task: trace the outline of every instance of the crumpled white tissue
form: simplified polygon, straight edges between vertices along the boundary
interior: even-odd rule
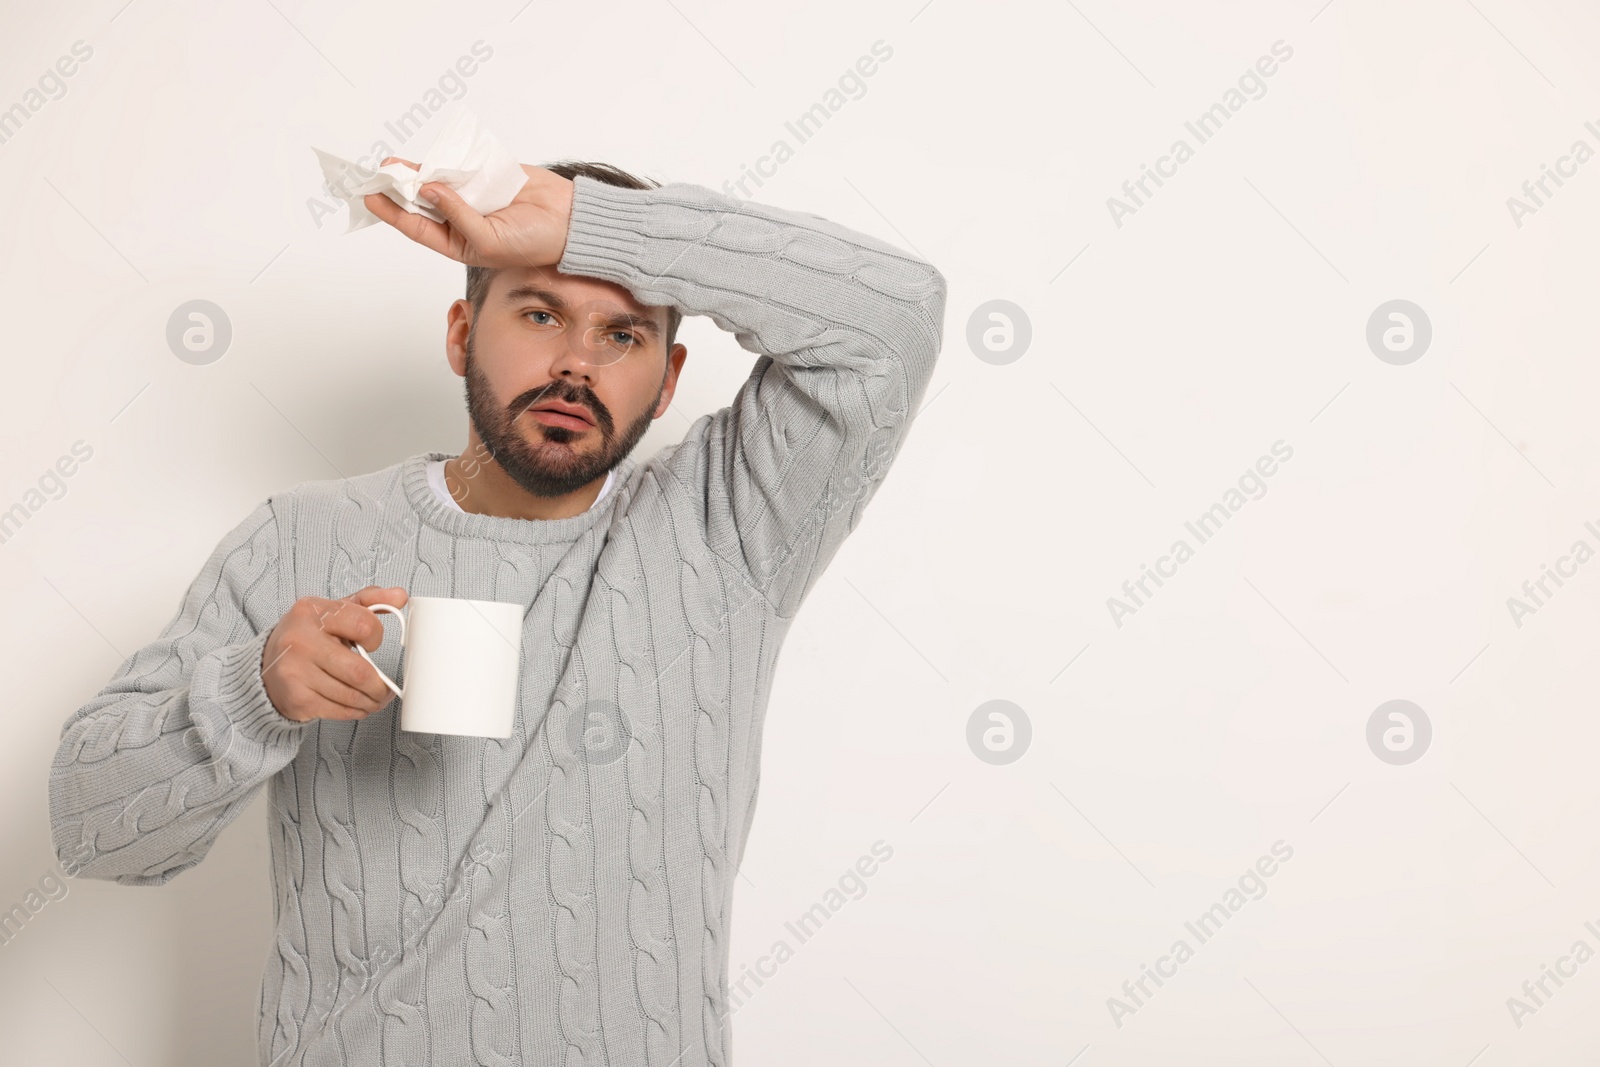
[[[441,223],[446,221],[437,209],[418,197],[423,184],[440,181],[455,190],[465,202],[484,215],[509,205],[526,182],[526,174],[515,158],[480,124],[475,114],[464,105],[457,105],[420,161],[418,171],[400,163],[391,163],[372,170],[313,147],[321,165],[328,190],[348,205],[350,218],[346,234],[381,221],[364,206],[363,196],[380,192],[407,211]]]

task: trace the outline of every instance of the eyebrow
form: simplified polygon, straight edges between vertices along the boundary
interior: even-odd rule
[[[556,292],[533,285],[522,285],[513,288],[504,295],[502,302],[509,305],[526,301],[535,301],[548,305],[553,311],[564,312],[569,310],[569,303]],[[653,319],[624,311],[611,313],[601,325],[606,327],[625,326],[649,335],[653,339],[660,339],[661,331]]]

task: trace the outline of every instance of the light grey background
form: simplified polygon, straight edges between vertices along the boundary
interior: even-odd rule
[[[9,3],[0,35],[0,110],[18,102],[77,40],[94,54],[0,149],[0,307],[8,332],[0,397],[0,511],[16,503],[80,439],[94,454],[0,549],[0,652],[10,732],[0,751],[0,910],[21,902],[53,866],[44,783],[63,720],[164,625],[217,539],[272,490],[462,446],[466,415],[442,348],[444,313],[465,272],[381,226],[345,237],[343,212],[316,220],[307,200],[327,201],[311,145],[357,159],[378,142],[415,159],[439,120],[402,145],[384,130],[481,39],[494,53],[465,83],[467,104],[527,163],[572,156],[722,189],[882,40],[893,56],[754,195],[917,249],[950,279],[944,354],[906,451],[803,611],[784,652],[766,729],[762,795],[734,906],[733,971],[755,964],[876,840],[894,854],[734,1015],[736,1062],[757,1065],[1582,1064],[1600,1047],[1600,961],[1590,960],[1519,1021],[1506,1003],[1600,924],[1595,640],[1600,631],[1600,562],[1591,561],[1520,620],[1506,602],[1600,523],[1593,303],[1600,161],[1591,160],[1520,221],[1506,202],[1600,123],[1600,12],[1584,0],[1323,0],[1219,3],[733,2],[315,4],[302,0]],[[262,805],[227,830],[207,861],[160,890],[75,881],[0,949],[0,1058],[9,1063],[208,1065],[249,1062],[271,914]],[[754,358],[701,318],[682,330],[691,353],[675,404],[639,447],[642,459],[731,398]],[[203,298],[230,317],[231,346],[210,364],[178,360],[165,341],[173,309]],[[1424,309],[1433,337],[1421,359],[1395,366],[1367,348],[1368,316],[1393,299]],[[1433,728],[1422,758],[1393,764],[1368,749],[1368,719],[1387,700],[1415,702]],[[1022,758],[996,764],[968,748],[973,711],[999,699],[1025,710],[1032,738]],[[1028,316],[1030,347],[1008,363],[968,347],[969,317],[999,299]],[[1185,129],[1280,40],[1293,54],[1206,144]],[[1280,840],[1294,853],[1205,945],[1185,930]],[[1281,440],[1293,453],[1204,545],[1185,530]],[[1195,154],[1118,225],[1106,202],[1183,137]],[[1195,955],[1120,1021],[1107,1004],[1182,937]],[[1195,551],[1131,616],[1106,605],[1182,537]]]

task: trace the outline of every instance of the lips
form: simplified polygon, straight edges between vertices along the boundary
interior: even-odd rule
[[[547,401],[536,405],[529,410],[534,412],[549,413],[578,420],[588,425],[595,425],[595,421],[587,408],[577,405],[556,401]]]

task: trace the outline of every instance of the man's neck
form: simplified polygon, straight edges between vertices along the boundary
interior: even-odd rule
[[[468,513],[523,519],[548,520],[572,517],[587,511],[598,498],[606,480],[604,476],[569,494],[558,497],[540,497],[529,493],[513,480],[474,438],[462,455],[445,461],[444,473],[447,489],[460,507]]]

